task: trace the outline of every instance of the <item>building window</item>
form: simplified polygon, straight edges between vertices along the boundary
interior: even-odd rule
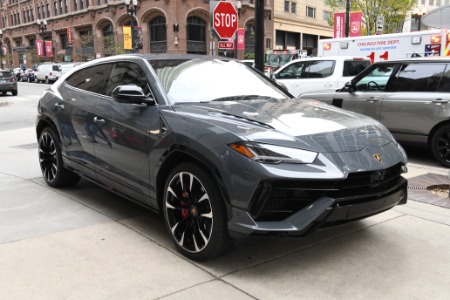
[[[23,14],[23,21],[25,24],[27,19],[26,18],[26,12],[24,9]]]
[[[78,9],[78,7],[77,0],[73,0],[74,11],[77,11]]]
[[[306,10],[306,14],[308,17],[315,18],[315,8],[309,7],[307,5]]]
[[[62,15],[63,13],[63,1],[61,0],[59,0],[59,14]]]
[[[37,6],[37,18],[40,19],[41,19],[41,15],[40,8],[41,7]]]
[[[53,5],[54,3],[54,16],[57,16],[58,14],[58,2],[56,1],[54,1]]]
[[[43,4],[41,7],[42,14],[42,18],[45,19],[46,17],[45,8]]]
[[[166,21],[165,17],[161,16],[159,16],[155,18],[150,22],[150,52],[153,53],[165,53],[167,50],[167,38],[166,25]]]
[[[80,0],[80,9],[81,11],[84,7],[84,4],[83,0]]]
[[[328,11],[323,11],[323,20],[328,21],[330,19],[331,13]]]
[[[196,16],[192,16],[187,18],[187,53],[196,54],[207,54],[207,50],[206,46],[207,26],[206,22],[202,19]]]
[[[49,18],[51,15],[50,10],[50,6],[48,2],[46,3],[47,15]]]
[[[296,2],[292,2],[291,5],[291,13],[296,14],[296,5],[297,3]]]
[[[290,1],[284,1],[284,12],[289,12]]]
[[[64,0],[65,8],[65,12],[67,15],[68,11],[68,0]]]

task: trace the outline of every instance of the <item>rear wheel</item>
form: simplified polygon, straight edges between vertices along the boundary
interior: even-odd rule
[[[17,96],[18,92],[16,91],[12,91],[12,95],[15,96]]]
[[[45,83],[48,84],[49,82],[49,78],[47,76],[45,79]]]
[[[54,131],[50,127],[46,127],[41,133],[38,141],[39,151],[39,163],[44,179],[49,186],[56,187],[60,187],[72,185],[79,181],[80,177],[76,174],[64,168],[63,163],[60,143]]]
[[[436,160],[442,165],[446,167],[450,167],[450,124],[447,124],[440,127],[434,134],[431,140],[431,151]]]
[[[223,254],[231,248],[231,241],[229,240],[226,223],[226,213],[224,200],[211,176],[198,166],[190,163],[185,163],[175,167],[170,174],[166,183],[164,192],[163,207],[166,224],[169,231],[176,246],[181,253],[187,257],[194,260],[206,260]]]

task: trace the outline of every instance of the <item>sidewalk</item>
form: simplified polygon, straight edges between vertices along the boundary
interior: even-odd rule
[[[49,188],[42,179],[38,164],[34,127],[0,132],[0,265],[1,299],[206,299],[447,299],[450,292],[450,209],[411,200],[407,204],[359,222],[319,232],[304,238],[280,238],[252,237],[236,243],[234,251],[213,261],[198,263],[187,260],[175,251],[161,217],[150,212],[88,182],[83,180],[75,187],[57,190]],[[405,176],[410,179],[429,174],[447,177],[447,169],[408,164],[409,172]]]

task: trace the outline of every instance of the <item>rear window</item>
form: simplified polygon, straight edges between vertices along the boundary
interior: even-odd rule
[[[13,76],[11,74],[11,72],[7,71],[0,71],[0,78],[5,78]]]
[[[370,61],[366,60],[350,60],[344,62],[343,75],[344,76],[355,76],[357,75],[371,64]]]

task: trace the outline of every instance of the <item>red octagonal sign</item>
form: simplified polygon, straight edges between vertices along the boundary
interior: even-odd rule
[[[236,31],[238,26],[238,19],[237,12],[234,6],[229,2],[222,2],[224,1],[218,3],[213,12],[213,26],[218,36],[222,39],[228,39],[232,38]]]

